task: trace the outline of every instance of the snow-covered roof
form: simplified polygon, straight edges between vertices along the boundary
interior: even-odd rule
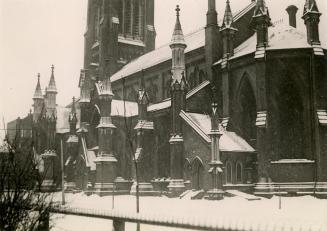
[[[271,18],[274,25],[268,29],[268,46],[265,50],[299,49],[300,48],[314,48],[308,44],[306,30],[303,20],[301,19],[303,6],[304,6],[304,1],[300,0],[286,0],[278,2],[281,4],[276,4],[276,2],[269,1],[267,4],[269,8]],[[249,38],[237,47],[234,50],[234,56],[229,59],[233,59],[249,54],[256,52],[256,34],[255,34]],[[327,38],[326,33],[323,33],[323,25],[325,25],[327,20],[322,20],[323,17],[327,18],[327,9],[326,4],[324,5],[322,1],[318,1],[319,10],[323,13],[321,17],[320,30],[320,38],[323,49],[327,49]],[[290,4],[296,5],[299,9],[297,16],[297,26],[296,28],[289,26],[288,15],[285,9]],[[213,65],[221,63],[221,60],[220,60]]]
[[[309,48],[313,47],[307,43],[307,38],[306,33],[288,25],[281,24],[274,27],[270,28],[268,33],[269,39],[268,48],[267,46],[266,50],[277,50],[288,49]],[[229,59],[237,58],[248,54],[256,52],[256,35],[254,35],[234,49],[234,56]]]
[[[171,98],[167,98],[167,99],[159,103],[149,105],[148,107],[148,111],[151,112],[162,110],[170,107],[171,105]],[[186,96],[186,99],[188,99],[194,95],[202,89],[210,84],[210,83],[207,79],[200,84],[194,88],[189,91]]]
[[[123,116],[130,117],[137,116],[138,114],[138,104],[135,102],[129,101],[117,100],[113,99],[112,101],[111,108],[111,116],[125,117]]]
[[[222,135],[219,141],[219,150],[227,152],[256,152],[243,138],[239,136],[234,132],[227,131],[222,128]],[[210,143],[211,141],[209,135],[211,128],[211,119],[209,115],[202,114],[196,113],[190,113],[181,111],[180,115],[188,125],[192,127],[206,142]]]
[[[168,43],[160,47],[137,58],[126,65],[120,70],[111,76],[111,81],[114,82],[122,78],[130,75],[153,66],[171,59],[171,50]],[[205,46],[205,31],[203,27],[199,29],[184,36],[187,47],[184,52],[186,53],[196,49]]]
[[[124,116],[129,117],[137,116],[138,114],[138,106],[136,102],[126,101],[125,100],[125,105],[123,100],[117,100],[113,99],[112,101],[111,108],[111,116],[124,117]],[[57,106],[56,111],[57,109],[57,115],[56,132],[59,133],[68,133],[69,131],[69,115],[71,111],[71,108],[72,104],[70,104],[65,107],[61,106]],[[81,111],[77,103],[76,105],[77,123],[76,128],[79,129],[80,127],[80,118]],[[76,102],[80,100],[78,99]]]

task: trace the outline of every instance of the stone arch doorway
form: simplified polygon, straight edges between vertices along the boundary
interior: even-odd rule
[[[288,75],[286,75],[286,78],[281,79],[279,90],[279,96],[278,100],[279,110],[279,130],[280,134],[279,139],[280,149],[279,147],[280,155],[280,159],[298,159],[305,158],[305,140],[303,136],[305,128],[303,99],[295,81]]]
[[[192,178],[191,176],[192,182],[191,181],[192,186],[192,190],[193,189],[199,190],[203,188],[203,184],[204,166],[202,160],[197,155],[192,161],[191,165],[192,167]]]
[[[249,144],[255,148],[256,144],[257,135],[256,126],[255,127],[257,109],[256,108],[256,99],[254,91],[247,73],[245,73],[240,81],[238,89],[236,95],[234,105],[232,118],[231,122],[232,126],[231,130],[235,131],[237,133],[246,140]]]

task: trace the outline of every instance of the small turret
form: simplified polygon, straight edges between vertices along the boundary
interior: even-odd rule
[[[319,34],[319,25],[321,13],[319,12],[317,4],[315,0],[306,0],[303,13],[302,19],[303,19],[306,26],[307,34],[307,42],[311,45],[320,45]]]
[[[233,23],[233,18],[230,6],[230,4],[229,0],[227,0],[225,12],[221,29],[220,30],[221,35],[222,33],[223,47],[223,58],[227,58],[231,56],[233,56],[234,51],[234,47],[233,43],[234,37],[235,32],[237,32],[237,29],[233,27],[234,21]]]
[[[269,11],[268,8],[265,3],[265,0],[257,0],[256,5],[252,19],[250,25],[256,32],[257,36],[257,48],[264,47],[268,46],[268,26],[272,26],[271,19],[269,15]]]

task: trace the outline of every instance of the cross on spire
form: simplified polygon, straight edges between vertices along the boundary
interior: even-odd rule
[[[175,8],[176,12],[176,16],[179,17],[179,14],[180,10],[179,5],[176,5],[176,10]]]

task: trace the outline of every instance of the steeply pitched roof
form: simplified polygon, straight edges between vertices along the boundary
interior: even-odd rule
[[[226,3],[225,11],[222,25],[223,29],[225,27],[231,27],[233,23],[233,18],[231,9],[229,0],[227,0]]]
[[[171,44],[185,44],[184,36],[183,34],[181,25],[179,17],[179,12],[180,10],[178,5],[177,4],[176,11],[176,21],[172,37]]]
[[[130,75],[140,71],[164,62],[171,59],[171,50],[168,43],[158,48],[139,57],[127,64],[120,70],[111,76],[111,81],[114,82],[122,78]],[[205,44],[205,32],[203,27],[193,32],[184,36],[185,42],[187,44],[187,48],[185,49],[185,53],[189,52],[204,46]]]
[[[46,89],[47,92],[57,92],[56,84],[54,74],[54,67],[52,64],[51,69],[51,75],[48,87]]]
[[[38,73],[38,78],[36,87],[33,97],[33,99],[43,99],[43,96],[40,83],[40,73]]]
[[[180,115],[188,125],[194,129],[206,142],[210,143],[211,141],[209,135],[211,128],[211,119],[209,115],[207,115],[196,113],[190,113],[181,111]],[[227,152],[256,152],[243,138],[239,136],[234,132],[227,131],[222,129],[222,135],[219,141],[219,150]]]

